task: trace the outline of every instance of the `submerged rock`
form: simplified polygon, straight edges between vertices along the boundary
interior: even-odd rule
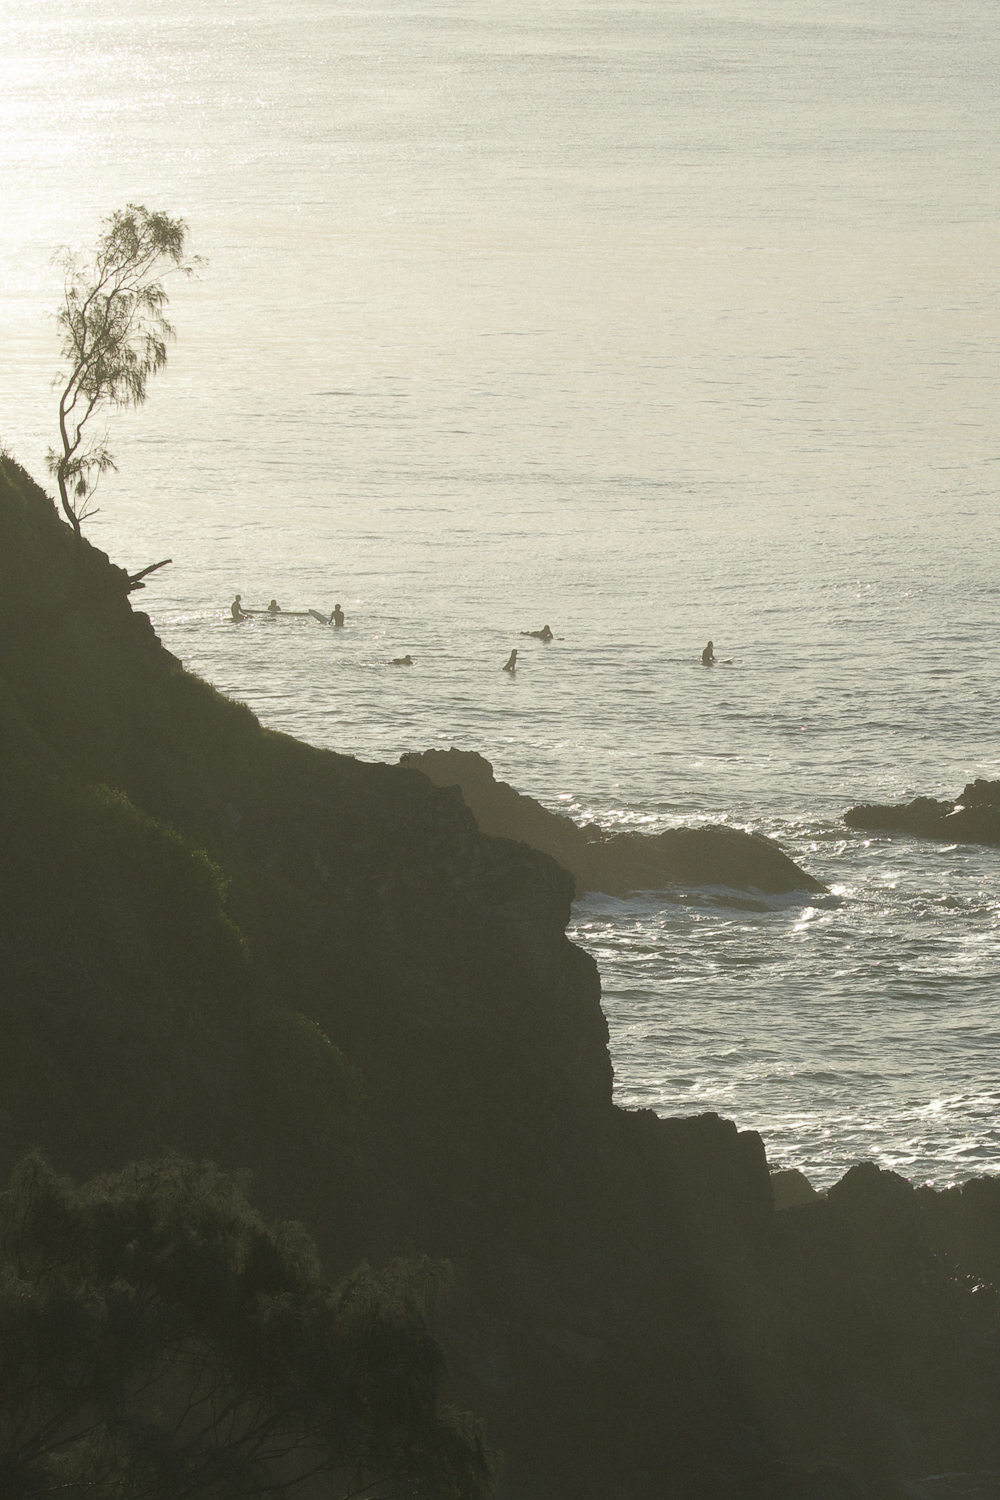
[[[937,800],[929,797],[919,797],[904,805],[861,804],[851,807],[843,816],[849,826],[861,829],[898,831],[923,837],[998,845],[1000,841],[1000,782],[978,779],[967,786],[956,801]]]
[[[523,842],[552,856],[574,876],[578,896],[589,890],[618,895],[675,884],[716,885],[775,894],[801,890],[819,894],[828,888],[800,868],[770,838],[721,825],[675,828],[654,835],[632,832],[610,833],[594,824],[581,827],[567,817],[547,811],[534,799],[495,779],[492,764],[480,755],[452,748],[447,751],[434,750],[403,755],[400,763],[419,770],[438,786],[457,786],[483,832]]]

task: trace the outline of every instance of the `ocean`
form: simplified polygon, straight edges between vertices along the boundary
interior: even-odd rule
[[[111,418],[119,472],[103,480],[89,538],[130,569],[173,558],[133,599],[184,663],[281,730],[370,761],[446,744],[480,751],[514,787],[579,820],[652,829],[719,819],[767,833],[831,889],[828,897],[779,897],[752,911],[732,891],[683,890],[577,902],[570,933],[600,964],[619,1103],[675,1115],[715,1110],[762,1134],[773,1166],[797,1166],[822,1188],[861,1158],[939,1186],[1000,1169],[1000,861],[997,850],[852,833],[840,817],[854,801],[957,795],[972,777],[1000,777],[997,684],[1000,442],[997,431],[1000,16],[986,0],[643,1],[495,6],[476,0],[416,4],[253,0],[0,0],[3,231],[0,235],[0,441],[41,480],[55,429],[60,246],[92,245],[102,216],[131,201],[185,216],[200,273],[168,283],[178,337],[143,409]],[[346,611],[343,632],[304,618],[231,625],[234,593],[247,604]],[[520,635],[546,623],[557,638],[548,646]],[[721,665],[706,672],[699,655],[710,637]],[[499,670],[516,645],[516,678]]]

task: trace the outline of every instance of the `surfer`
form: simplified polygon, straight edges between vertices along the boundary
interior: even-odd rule
[[[344,626],[345,618],[344,614],[339,603],[336,603],[329,619],[329,623],[339,628]]]
[[[702,653],[701,661],[704,666],[711,666],[715,664],[713,641],[709,640]]]
[[[547,624],[540,630],[524,632],[519,632],[522,636],[534,638],[547,643],[554,639],[553,633]]]
[[[272,615],[275,615],[281,612],[281,608],[273,597],[267,608],[267,612]]]
[[[231,606],[232,618],[234,622],[241,622],[247,617],[241,607],[241,595],[237,593]]]
[[[412,657],[408,654],[400,658],[391,659],[393,665],[409,666],[413,665]]]
[[[508,660],[502,669],[512,675],[516,673],[516,662],[518,653],[515,647],[511,652]]]

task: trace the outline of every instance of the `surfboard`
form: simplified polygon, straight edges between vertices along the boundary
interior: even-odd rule
[[[326,625],[329,624],[329,617],[311,608],[307,613],[310,615],[322,624]]]

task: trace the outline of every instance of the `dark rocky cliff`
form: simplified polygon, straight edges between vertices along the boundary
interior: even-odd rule
[[[416,769],[362,764],[263,730],[251,714],[184,672],[129,602],[127,576],[86,543],[79,549],[46,498],[10,460],[0,460],[0,583],[7,606],[0,669],[0,1014],[7,1046],[0,1061],[0,1166],[39,1144],[58,1165],[82,1174],[171,1148],[253,1170],[256,1199],[270,1212],[306,1220],[334,1273],[360,1261],[427,1254],[453,1263],[454,1291],[438,1314],[459,1402],[482,1413],[506,1458],[505,1494],[525,1500],[637,1500],[905,1495],[898,1483],[942,1471],[998,1467],[996,1294],[973,1289],[994,1264],[980,1245],[990,1219],[932,1221],[906,1183],[867,1167],[826,1198],[776,1214],[761,1140],[714,1116],[673,1121],[616,1109],[595,967],[565,936],[573,879],[544,853],[482,833],[457,791],[437,788]]]
[[[521,841],[552,856],[574,875],[576,895],[595,890],[615,895],[676,885],[719,885],[774,894],[794,891],[823,892],[827,887],[796,865],[774,841],[762,835],[720,825],[674,828],[652,836],[632,831],[613,833],[592,824],[582,828],[568,818],[544,809],[536,800],[495,779],[492,766],[483,756],[453,748],[447,751],[436,750],[403,755],[400,763],[422,770],[438,787],[458,786],[483,832]]]

